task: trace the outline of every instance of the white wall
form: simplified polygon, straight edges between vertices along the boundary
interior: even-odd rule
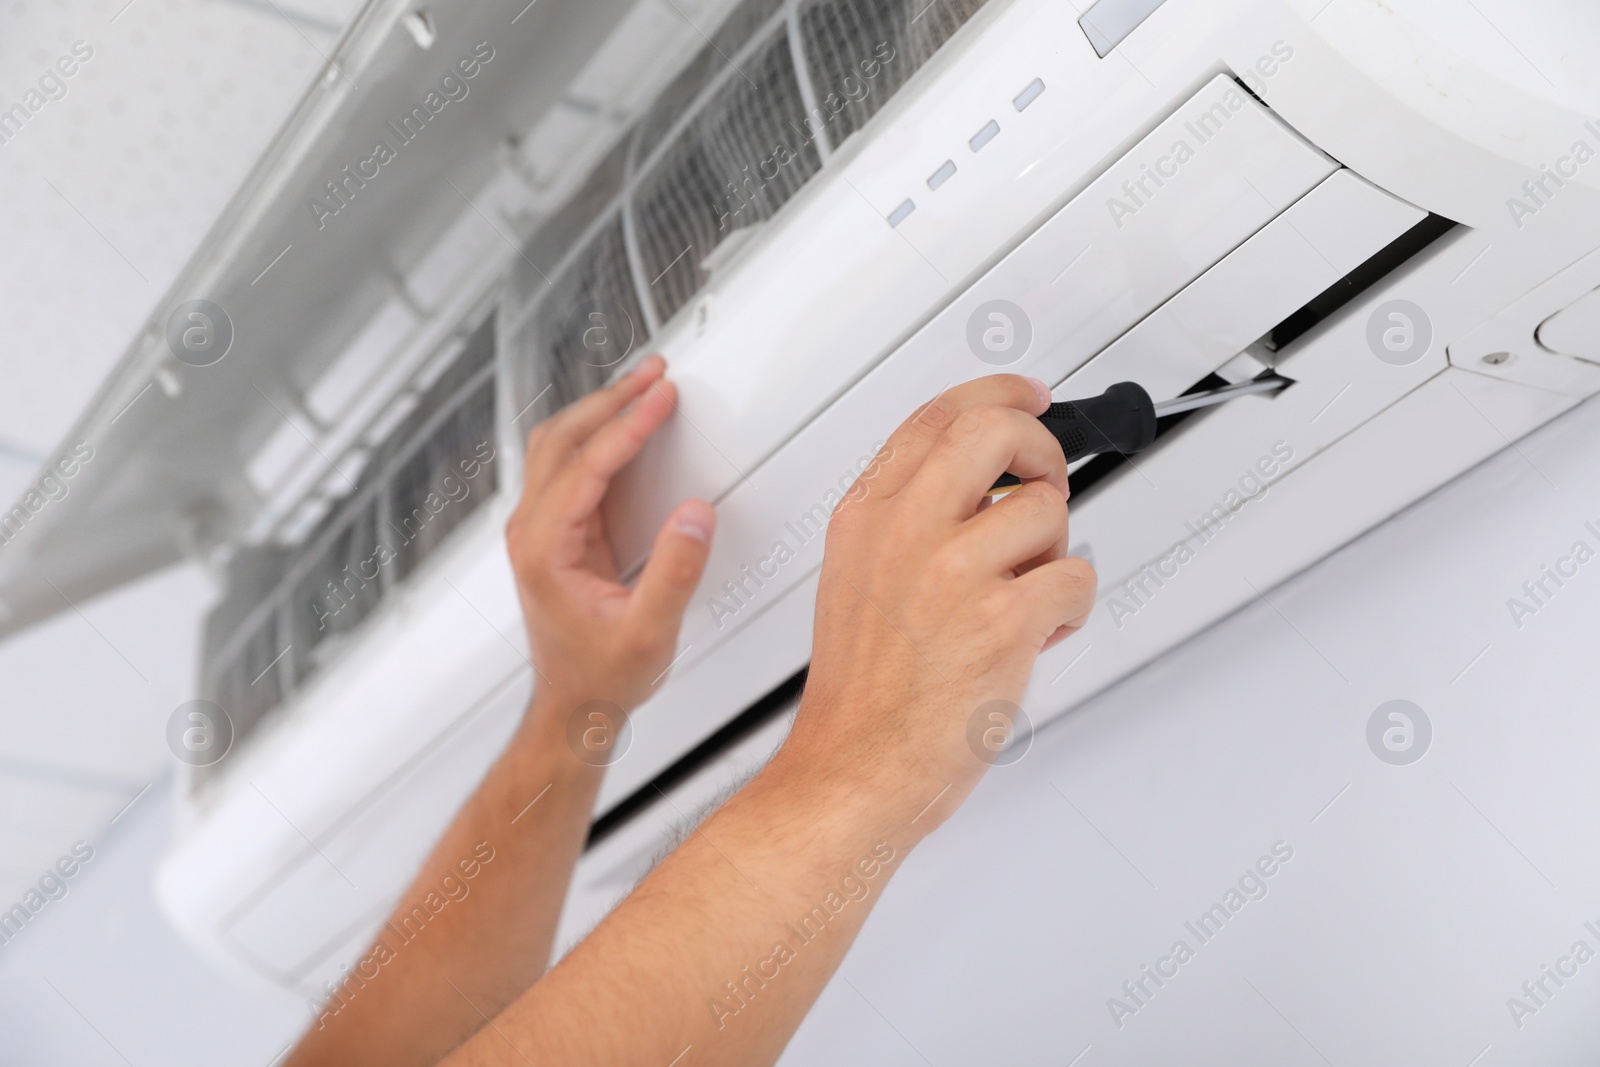
[[[198,566],[170,568],[65,610],[0,644],[0,902],[0,911],[10,907],[77,838],[93,839],[142,789],[174,763],[164,738],[168,719],[179,705],[195,697],[200,622],[216,591]]]
[[[50,903],[0,953],[0,1060],[2,1067],[169,1065],[173,1067],[268,1067],[309,1020],[310,1012],[290,996],[216,970],[181,943],[157,908],[151,889],[155,866],[171,838],[173,775],[165,774],[115,825],[88,838],[95,855],[69,882],[68,896]]]
[[[1193,1063],[1262,1064],[1566,1064],[1600,1052],[1600,958],[1587,964],[1517,1030],[1505,1001],[1581,938],[1599,952],[1600,862],[1591,842],[1600,807],[1599,657],[1600,559],[1590,562],[1518,630],[1505,601],[1579,539],[1600,550],[1600,456],[1600,404],[1587,403],[1042,733],[1022,761],[996,769],[953,821],[914,853],[791,1048],[785,1064],[1022,1065]],[[150,872],[167,838],[166,785],[158,784],[108,835],[66,899],[50,906],[0,958],[0,1064],[144,1063],[265,1066],[305,1021],[298,1004],[214,973],[169,934],[149,897]],[[1391,698],[1415,700],[1434,723],[1432,747],[1409,767],[1380,763],[1365,741],[1368,716]],[[1295,854],[1206,945],[1185,928],[1279,840]],[[1106,1001],[1182,937],[1196,953],[1119,1031]]]
[[[7,294],[0,336],[0,498],[7,508],[23,493],[180,271],[309,82],[359,0],[184,1],[111,7],[96,0],[56,0],[47,4],[9,4],[0,41],[0,97],[8,108],[77,41],[93,53],[66,82],[65,95],[49,103],[0,149],[0,238],[8,254],[0,258],[0,292]]]

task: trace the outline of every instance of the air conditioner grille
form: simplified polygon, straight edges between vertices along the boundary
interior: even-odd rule
[[[811,80],[819,105],[833,113],[826,127],[836,144],[860,129],[907,80],[982,6],[985,0],[939,0],[931,5],[925,0],[819,0],[806,8],[799,19]]]
[[[634,159],[646,160],[665,137],[674,132],[679,121],[694,105],[696,100],[729,66],[754,39],[771,33],[781,13],[784,0],[747,0],[732,11],[710,41],[651,104],[632,132]]]
[[[546,289],[533,314],[507,343],[521,350],[544,352],[542,383],[532,398],[522,404],[518,423],[524,430],[603,383],[611,367],[644,338],[644,317],[637,301],[626,253],[622,220],[615,216],[606,222],[579,258]]]
[[[245,549],[230,570],[227,596],[207,620],[201,690],[231,716],[236,744],[270,711],[295,693],[326,657],[335,637],[354,631],[409,574],[494,491],[495,386],[493,317],[479,328],[444,373],[423,391],[411,413],[378,445],[356,485],[300,544],[284,549]],[[208,777],[211,770],[198,767],[197,784]]]
[[[283,699],[283,689],[277,669],[277,659],[285,644],[282,638],[279,613],[272,612],[246,636],[232,660],[224,664],[206,664],[210,676],[202,686],[206,696],[228,711],[236,736],[247,732],[269,711]]]
[[[396,544],[395,581],[409,577],[495,488],[494,445],[494,385],[488,376],[470,386],[465,398],[446,413],[439,424],[402,464],[383,490],[388,508],[387,525],[380,535]]]
[[[666,321],[706,283],[702,260],[734,230],[767,220],[819,170],[822,162],[806,133],[805,111],[786,38],[778,36],[740,66],[736,76],[725,81],[656,166],[640,180],[632,199],[644,277],[659,320]]]
[[[529,243],[524,253],[541,267],[559,261],[550,278],[520,267],[513,273],[501,311],[502,362],[521,431],[605,380],[608,372],[584,356],[580,340],[593,312],[609,321],[623,308],[636,350],[646,345],[648,335],[685,307],[708,280],[705,258],[732,233],[771,218],[825,165],[819,141],[834,150],[861,128],[985,2],[978,0],[798,0],[792,10],[800,34],[791,44],[789,10],[780,0],[745,0],[627,134],[627,178],[608,214],[593,212],[593,196],[560,211]],[[576,220],[595,218],[564,253],[554,235],[572,234]],[[809,87],[816,107],[808,116],[802,81]]]

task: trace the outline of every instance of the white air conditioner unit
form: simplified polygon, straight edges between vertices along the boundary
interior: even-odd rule
[[[1100,604],[1083,634],[1042,656],[1024,706],[1036,728],[1154,658],[1600,389],[1600,352],[1585,336],[1600,279],[1600,98],[1593,84],[1557,91],[1498,35],[1461,26],[1470,13],[1435,0],[1099,0],[1080,18],[1056,0],[913,4],[892,0],[751,1],[730,17],[727,64],[703,52],[677,76],[562,212],[511,262],[496,316],[499,487],[193,795],[189,824],[161,872],[161,895],[174,921],[218,957],[313,996],[356,957],[429,847],[508,736],[532,686],[500,527],[513,502],[521,440],[531,422],[620,369],[587,359],[572,326],[599,308],[643,351],[664,351],[680,390],[680,413],[621,481],[610,503],[621,556],[636,566],[668,509],[691,494],[716,500],[720,528],[668,682],[633,718],[631,745],[609,772],[562,929],[569,944],[625,892],[678,822],[778,743],[806,662],[822,533],[832,506],[901,418],[944,387],[1001,369],[1045,378],[1067,400],[1131,378],[1160,398],[1273,370],[1292,386],[1172,422],[1141,456],[1094,459],[1075,468],[1071,533],[1100,572]],[[1592,32],[1593,16],[1573,10],[1500,11],[1553,48]]]

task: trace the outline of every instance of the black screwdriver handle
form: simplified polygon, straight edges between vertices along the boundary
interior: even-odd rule
[[[1112,451],[1126,454],[1140,451],[1153,442],[1156,431],[1156,416],[1152,399],[1142,387],[1132,381],[1111,385],[1102,395],[1081,400],[1052,403],[1039,419],[1058,441],[1069,463],[1085,456]],[[998,489],[1019,484],[1021,480],[1007,472],[992,487]]]

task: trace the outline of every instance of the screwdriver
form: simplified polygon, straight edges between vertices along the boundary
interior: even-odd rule
[[[1145,389],[1133,382],[1115,383],[1099,396],[1073,401],[1055,402],[1038,418],[1057,439],[1069,463],[1085,456],[1111,451],[1127,454],[1143,450],[1155,439],[1157,418],[1223,403],[1241,396],[1275,392],[1291,383],[1288,379],[1270,376],[1246,382],[1184,395],[1156,404]],[[1007,491],[1022,483],[1009,472],[995,481],[990,493]]]

